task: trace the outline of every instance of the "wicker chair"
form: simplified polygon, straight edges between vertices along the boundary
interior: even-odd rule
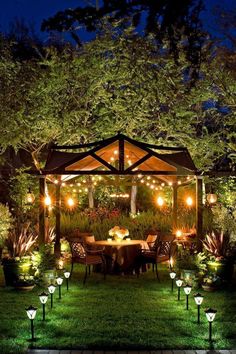
[[[158,271],[158,263],[169,261],[171,256],[173,256],[173,255],[175,251],[175,246],[173,243],[174,239],[174,235],[167,235],[159,238],[155,248],[151,250],[141,250],[141,253],[138,259],[138,269],[140,269],[140,265],[141,266],[145,264],[152,264],[152,265],[155,270],[157,279],[160,281]],[[137,273],[139,276],[139,271]]]
[[[98,249],[94,250],[92,249],[88,249],[81,239],[70,239],[69,243],[70,243],[72,257],[71,262],[71,273],[72,275],[74,264],[75,263],[81,264],[85,265],[85,276],[84,274],[83,284],[85,284],[87,278],[88,272],[90,276],[90,267],[93,266],[98,265],[102,265],[104,276],[104,280],[106,276],[106,262],[103,253],[103,249]]]

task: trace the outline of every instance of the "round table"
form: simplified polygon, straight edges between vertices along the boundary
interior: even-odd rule
[[[101,241],[96,241],[92,243],[94,245],[104,247],[104,253],[107,259],[108,272],[120,272],[133,271],[135,266],[135,261],[139,254],[141,249],[149,249],[147,242],[143,240],[127,240],[117,241],[109,240],[111,241],[103,240]]]

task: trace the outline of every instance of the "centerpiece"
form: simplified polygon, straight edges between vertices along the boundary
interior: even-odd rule
[[[114,226],[113,228],[109,230],[109,236],[110,236],[116,241],[120,242],[126,238],[129,234],[129,233],[128,229],[124,228],[125,227]]]

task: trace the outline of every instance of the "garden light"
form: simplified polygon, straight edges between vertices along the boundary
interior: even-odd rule
[[[199,293],[198,293],[194,295],[194,299],[197,306],[198,312],[198,318],[197,323],[200,324],[200,307],[203,301],[203,296]]]
[[[171,287],[172,292],[173,292],[174,284],[174,280],[176,276],[176,272],[175,272],[172,270],[169,274],[172,282]]]
[[[176,237],[181,237],[183,234],[181,230],[177,230],[176,233]]]
[[[30,188],[29,188],[27,193],[26,196],[26,204],[28,205],[32,205],[34,203],[35,197],[33,193],[32,193]]]
[[[173,257],[170,257],[169,263],[170,265],[170,270],[174,269],[173,268],[173,266],[174,262]]]
[[[176,284],[178,288],[178,302],[180,299],[180,289],[183,283],[183,280],[179,279],[177,279],[176,282]]]
[[[59,299],[61,299],[61,286],[63,282],[63,278],[59,277],[57,277],[56,280],[58,286],[59,292]]]
[[[33,322],[36,315],[37,309],[37,308],[32,306],[31,304],[29,307],[25,309],[28,317],[30,319],[31,327],[31,339],[32,341],[35,340],[34,335],[34,322]]]
[[[186,295],[186,308],[188,311],[189,307],[189,295],[191,292],[192,288],[193,287],[187,284],[184,286],[184,291]]]
[[[74,199],[71,197],[70,196],[67,200],[67,204],[69,208],[73,208],[75,205]]]
[[[48,294],[44,292],[43,291],[40,295],[39,293],[39,298],[42,305],[43,311],[43,320],[45,320],[45,305],[48,299]]]
[[[217,310],[210,308],[209,308],[205,310],[205,312],[207,319],[209,323],[209,341],[212,341],[212,322],[214,321]]]
[[[163,197],[159,196],[158,198],[157,196],[157,204],[160,208],[161,207],[164,205],[164,201]]]
[[[69,281],[70,275],[71,275],[69,271],[64,271],[64,276],[66,279],[67,292],[69,289]]]
[[[46,196],[44,200],[45,206],[49,207],[51,204],[51,200],[50,196]]]
[[[51,298],[51,308],[53,308],[53,295],[55,291],[56,287],[56,286],[52,284],[48,286],[48,290],[50,294]]]
[[[186,199],[186,203],[188,207],[191,207],[193,205],[193,201],[192,197],[187,197]]]
[[[206,197],[208,203],[211,204],[215,204],[217,201],[217,196],[218,195],[214,194],[211,193],[207,195],[207,199]]]

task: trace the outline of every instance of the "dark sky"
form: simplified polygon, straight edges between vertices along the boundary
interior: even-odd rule
[[[53,15],[58,11],[63,10],[67,8],[74,8],[78,6],[86,4],[86,0],[0,0],[1,9],[0,16],[0,31],[4,32],[8,30],[10,22],[14,21],[14,18],[24,18],[26,22],[33,23],[37,33],[39,32],[41,23],[44,18],[47,18]],[[213,8],[219,5],[229,10],[231,7],[235,6],[235,0],[204,0],[206,9],[202,15],[203,23],[204,21],[204,27],[211,31],[212,33],[217,34],[217,24],[214,17],[212,13]],[[95,2],[95,0],[90,0],[90,2]],[[180,1],[182,0],[175,0]]]

